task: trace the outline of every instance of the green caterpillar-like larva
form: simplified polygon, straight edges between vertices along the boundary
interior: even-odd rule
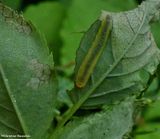
[[[77,73],[75,82],[77,87],[80,88],[84,87],[88,81],[99,59],[101,54],[102,54],[103,50],[105,47],[109,38],[112,28],[112,21],[111,16],[107,15],[102,20],[101,18],[101,23],[97,33],[95,36],[95,38],[92,44],[83,60],[79,68]]]

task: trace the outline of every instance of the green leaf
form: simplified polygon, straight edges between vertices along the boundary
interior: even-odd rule
[[[148,108],[145,113],[144,118],[145,116],[145,120],[153,120],[154,118],[157,119],[155,118],[160,118],[160,114],[159,110],[160,102],[159,98],[160,96],[160,91],[157,97],[157,100],[149,107]]]
[[[84,102],[83,107],[96,107],[101,105],[111,103],[115,101],[118,101],[126,97],[133,95],[139,95],[141,91],[143,91],[147,85],[147,82],[150,75],[154,73],[160,61],[160,52],[155,43],[152,35],[150,31],[150,27],[149,23],[154,17],[156,20],[156,13],[158,10],[159,2],[153,2],[149,1],[143,3],[137,8],[131,11],[118,13],[110,13],[106,12],[102,13],[102,17],[105,17],[106,14],[111,14],[113,22],[113,27],[110,42],[106,44],[104,51],[99,60],[92,74],[90,79],[85,87],[80,89],[81,88],[76,87],[69,93],[75,103],[80,106]],[[92,43],[95,36],[97,32],[96,29],[98,25],[93,25],[87,32],[82,39],[81,44],[77,52],[75,74],[77,74],[79,68],[82,62],[85,55],[87,55],[88,50]]]
[[[159,37],[158,37],[160,33],[160,28],[159,30],[160,23],[155,23],[150,27],[152,27],[152,31],[156,42],[159,48],[160,48],[160,41]]]
[[[138,125],[138,126],[135,133],[136,137],[136,139],[151,139],[149,138],[159,139],[160,137],[160,114],[159,110],[160,102],[159,98],[160,94],[158,94],[157,100],[153,103],[151,103],[148,107],[144,109],[143,115],[144,116],[140,118],[142,119]],[[153,93],[155,92],[151,92]],[[155,94],[151,94],[153,95]]]
[[[1,4],[0,5],[0,62],[1,66],[0,71],[0,128],[0,134],[23,134],[31,136],[32,139],[44,139],[47,134],[48,130],[55,115],[56,91],[57,84],[53,70],[53,60],[52,56],[49,52],[45,41],[32,25],[24,20],[22,15],[19,15],[15,12],[9,8]]]
[[[72,105],[72,102],[67,94],[67,91],[65,90],[71,90],[73,87],[73,82],[70,82],[72,81],[67,79],[67,78],[58,77],[58,84],[59,82],[58,86],[59,90],[58,88],[58,94],[57,98],[59,102],[59,104],[60,106],[64,104],[69,107],[73,106]]]
[[[152,139],[150,138],[159,139],[160,137],[160,124],[158,123],[147,123],[149,124],[145,124],[142,126],[137,130],[137,134],[135,138],[136,139]]]
[[[127,99],[122,102],[119,103],[112,106],[108,106],[106,109],[101,112],[84,117],[85,118],[77,117],[74,118],[64,127],[54,136],[53,135],[51,139],[122,139],[124,135],[131,131],[133,124],[133,118],[132,116],[134,112],[134,98],[129,98],[131,99]]]
[[[60,53],[60,44],[61,46],[60,33],[59,34],[61,27],[65,12],[64,8],[62,4],[58,2],[43,2],[37,5],[32,5],[26,8],[24,12],[24,16],[29,20],[31,20],[33,24],[35,24],[38,29],[43,33],[44,33],[47,40],[48,45],[50,46],[50,50],[53,52],[55,61],[56,63],[60,63],[58,61]]]
[[[68,10],[67,16],[62,29],[61,36],[62,34],[63,44],[64,44],[62,50],[62,60],[61,58],[62,64],[67,64],[74,61],[77,47],[78,49],[79,43],[83,34],[82,32],[86,31],[89,26],[95,21],[103,9],[104,10],[117,11],[128,10],[136,6],[136,5],[133,0],[125,0],[125,2],[124,4],[124,0],[73,0]],[[72,68],[67,71],[69,73],[73,73],[73,68]]]
[[[22,0],[1,0],[2,3],[13,8],[14,9],[18,9],[20,6]]]

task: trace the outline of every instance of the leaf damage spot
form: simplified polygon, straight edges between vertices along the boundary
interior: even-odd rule
[[[22,15],[23,14],[18,14],[17,12],[6,6],[4,6],[1,2],[0,5],[0,12],[7,24],[8,23],[10,25],[14,26],[16,29],[17,30],[21,33],[24,33],[28,35],[32,32],[32,28],[30,24],[26,21],[24,19]]]
[[[50,79],[51,71],[48,65],[40,63],[37,59],[34,59],[30,61],[28,67],[33,73],[32,77],[27,84],[27,86],[32,88],[33,89],[37,89],[42,85],[48,83],[49,79]]]

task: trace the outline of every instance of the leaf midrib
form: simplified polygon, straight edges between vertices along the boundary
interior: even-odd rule
[[[9,97],[14,109],[19,121],[24,134],[28,135],[26,134],[28,134],[27,129],[25,125],[25,123],[22,118],[21,113],[20,113],[17,105],[16,104],[15,102],[14,104],[14,99],[12,94],[13,94],[11,90],[9,85],[8,80],[6,77],[5,73],[1,64],[0,62],[0,73],[2,77],[2,79],[4,83],[5,87]]]

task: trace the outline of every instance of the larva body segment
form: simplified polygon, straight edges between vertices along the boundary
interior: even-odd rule
[[[106,16],[106,17],[101,20],[101,23],[97,33],[96,32],[95,38],[82,62],[79,68],[77,73],[75,82],[77,87],[79,88],[83,88],[85,86],[89,79],[99,59],[101,54],[102,54],[103,50],[105,47],[110,35],[112,28],[112,21],[111,16],[107,15]]]

